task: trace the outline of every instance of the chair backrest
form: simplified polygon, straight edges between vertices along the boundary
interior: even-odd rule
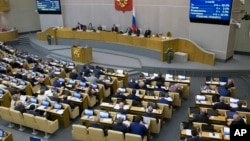
[[[142,141],[142,139],[140,135],[133,134],[129,133],[126,133],[125,136],[125,141]]]
[[[157,122],[155,118],[150,118],[150,127],[151,133],[159,134],[161,126],[161,120],[159,119],[157,124]]]
[[[9,121],[11,121],[11,119],[10,116],[11,118],[9,108],[1,106],[0,107],[0,114],[2,119]]]
[[[12,122],[18,123],[16,122],[23,122],[23,116],[21,112],[16,110],[12,110],[11,108],[10,113],[12,120],[15,120]],[[19,123],[21,124],[23,123]]]
[[[35,116],[31,114],[25,113],[23,113],[23,116],[25,125],[31,128],[38,128],[38,126],[35,119]]]
[[[35,120],[38,125],[39,129],[39,130],[44,131],[44,132],[49,131],[49,127],[47,119],[42,117],[36,116],[35,115]]]
[[[108,140],[109,141],[124,141],[124,137],[123,133],[119,131],[109,130],[108,131],[108,138],[107,136]]]
[[[91,127],[88,128],[89,134],[89,140],[92,141],[105,141],[105,137],[102,129]]]
[[[88,136],[87,127],[82,125],[73,124],[72,127],[72,138],[75,140],[79,140],[88,141]]]
[[[72,130],[77,133],[78,133],[78,132],[83,134],[87,134],[87,127],[83,125],[73,124],[72,126]]]
[[[163,108],[163,117],[166,118],[170,119],[172,116],[172,107],[167,104],[159,103],[157,104],[160,109],[161,109],[162,106]]]

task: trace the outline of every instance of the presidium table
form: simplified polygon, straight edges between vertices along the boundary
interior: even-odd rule
[[[4,42],[9,41],[10,41],[14,40],[18,38],[18,34],[17,30],[9,30],[5,32],[0,32],[0,41]]]
[[[54,43],[56,43],[58,38],[63,39],[73,39],[92,40],[121,44],[129,45],[134,47],[138,47],[151,50],[156,51],[160,53],[159,60],[164,61],[166,61],[167,58],[165,53],[164,53],[167,48],[173,48],[174,52],[183,52],[188,54],[188,61],[198,62],[201,63],[210,65],[214,65],[215,61],[215,54],[211,52],[209,52],[203,49],[196,44],[192,41],[188,39],[180,38],[172,38],[167,40],[163,37],[152,37],[148,38],[132,36],[124,35],[114,32],[109,32],[105,31],[95,32],[73,31],[72,28],[59,28],[51,27],[46,30],[42,32],[38,32],[37,35],[37,39],[40,40],[46,40],[47,35],[55,36],[54,37]]]

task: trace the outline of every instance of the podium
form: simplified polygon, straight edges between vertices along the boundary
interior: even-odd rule
[[[75,45],[71,47],[71,53],[72,61],[83,63],[88,63],[92,61],[93,60],[92,51],[92,47],[87,47],[75,46]]]

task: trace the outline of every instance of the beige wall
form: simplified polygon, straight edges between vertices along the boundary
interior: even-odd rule
[[[39,15],[35,12],[36,8],[36,5],[35,0],[10,0],[10,10],[11,11],[7,12],[0,13],[0,26],[5,26],[8,28],[16,27],[17,28],[19,32],[26,32],[31,31],[40,30],[40,22],[38,16]]]
[[[250,20],[246,21],[245,20],[243,21],[242,19],[241,24],[241,28],[239,29],[237,29],[236,39],[235,46],[235,50],[238,51],[242,52],[246,52],[250,53]],[[242,8],[246,10],[247,13],[250,14],[250,2],[249,0],[245,0],[245,5],[242,5]],[[242,18],[245,13],[241,14]]]

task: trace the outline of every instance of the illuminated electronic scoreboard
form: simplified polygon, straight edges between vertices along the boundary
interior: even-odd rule
[[[36,0],[37,8],[38,13],[41,14],[61,14],[61,7],[60,0]]]
[[[227,25],[230,23],[231,13],[232,4],[232,0],[190,0],[190,8],[189,17],[191,22],[207,23],[216,24],[220,24]]]

